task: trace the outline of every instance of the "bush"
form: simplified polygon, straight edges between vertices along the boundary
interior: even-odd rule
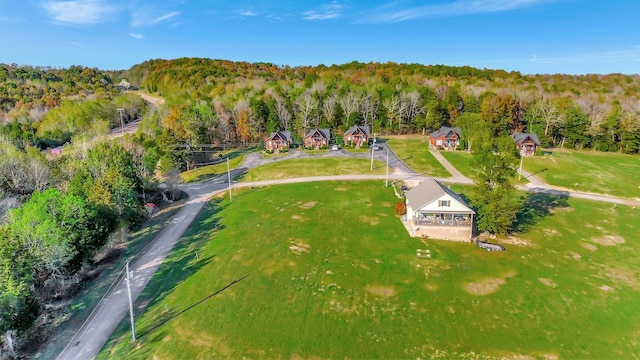
[[[406,205],[404,202],[400,201],[396,203],[394,210],[395,215],[397,216],[401,216],[405,214],[406,214]]]

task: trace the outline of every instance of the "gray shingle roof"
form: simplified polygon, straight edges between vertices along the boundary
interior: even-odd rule
[[[446,194],[450,195],[452,197],[468,208],[469,212],[476,214],[461,197],[446,186],[433,178],[427,178],[427,179],[415,187],[407,191],[405,194],[407,201],[411,207],[415,210],[422,208],[428,204],[429,204]]]
[[[357,131],[358,129],[361,130],[364,134],[369,135],[370,133],[370,131],[369,126],[363,126],[355,125],[351,127],[343,134],[346,135],[351,134]]]
[[[330,129],[326,128],[314,128],[316,129],[311,129],[305,136],[305,138],[312,136],[317,132],[319,132],[324,138],[329,139],[330,139]]]
[[[273,140],[274,137],[278,136],[282,138],[282,139],[286,141],[291,142],[291,132],[287,131],[279,131],[275,132],[271,132],[270,136],[265,140]]]
[[[442,127],[436,131],[432,132],[429,137],[435,138],[442,137],[440,136],[445,136],[445,137],[451,132],[456,133],[459,139],[461,137],[461,133],[459,129],[454,127],[448,127],[444,126]]]
[[[527,138],[531,138],[534,142],[536,145],[540,145],[540,141],[535,133],[512,133],[511,136],[517,144],[522,144]]]

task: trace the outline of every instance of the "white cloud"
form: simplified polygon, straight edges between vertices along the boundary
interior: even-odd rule
[[[144,35],[143,34],[135,33],[130,33],[129,35],[134,38],[141,40],[144,39]]]
[[[256,12],[249,10],[242,10],[244,11],[239,11],[238,14],[242,16],[249,17],[257,16],[258,14]]]
[[[372,11],[370,16],[362,21],[364,22],[379,23],[389,23],[429,17],[448,16],[480,14],[511,11],[546,3],[555,2],[559,0],[457,0],[452,2],[433,5],[418,6],[401,9],[396,8],[397,3],[391,3]]]
[[[64,24],[81,25],[94,24],[104,21],[106,17],[118,11],[115,6],[109,5],[105,0],[71,0],[69,1],[48,1],[42,4],[42,6],[53,20],[56,23]]]
[[[318,10],[314,10],[306,11],[302,13],[303,19],[313,21],[319,21],[333,19],[341,16],[341,10],[344,7],[336,2],[332,3],[324,6]]]
[[[137,27],[150,26],[165,22],[169,20],[174,18],[183,12],[177,11],[171,12],[164,14],[160,15],[152,14],[146,9],[138,9],[132,14],[132,18],[131,27],[135,28]]]

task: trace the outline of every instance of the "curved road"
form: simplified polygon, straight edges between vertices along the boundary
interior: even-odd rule
[[[213,196],[227,189],[228,179],[226,174],[200,183],[185,185],[180,187],[189,195],[189,199],[160,234],[152,241],[147,249],[130,267],[134,275],[130,285],[134,303],[163,261],[208,200]],[[99,303],[80,329],[56,359],[62,360],[71,359],[90,359],[95,358],[128,311],[128,301],[125,281],[120,280],[112,291]],[[235,188],[315,181],[356,180],[386,179],[385,175],[341,175],[339,176],[322,176],[240,183],[232,184]],[[570,192],[554,189],[545,184],[536,183],[518,187],[522,190],[533,192],[541,192],[634,206],[640,206],[640,202],[599,195]],[[390,180],[417,180],[426,178],[410,170],[393,152],[389,150],[389,163],[396,170],[388,176]],[[301,155],[293,153],[283,158],[266,160],[259,154],[254,153],[247,155],[241,167],[231,172],[234,179],[253,167],[278,160],[301,157]],[[456,169],[452,178],[437,179],[444,182],[468,184],[471,180],[463,176]],[[371,153],[363,154],[356,154],[338,151],[325,155],[315,155],[319,157],[330,156],[371,157]],[[373,157],[386,162],[386,151],[376,151]],[[439,154],[435,157],[447,168],[452,166]]]

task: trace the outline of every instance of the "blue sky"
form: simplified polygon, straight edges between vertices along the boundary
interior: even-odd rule
[[[359,61],[438,64],[519,71],[526,74],[547,73],[585,74],[590,73],[640,73],[640,0],[368,0],[305,1],[239,0],[157,0],[0,0],[0,63],[62,67],[81,65],[107,70],[126,69],[145,60],[161,58],[198,57],[254,62],[269,62],[281,65],[328,65]]]

